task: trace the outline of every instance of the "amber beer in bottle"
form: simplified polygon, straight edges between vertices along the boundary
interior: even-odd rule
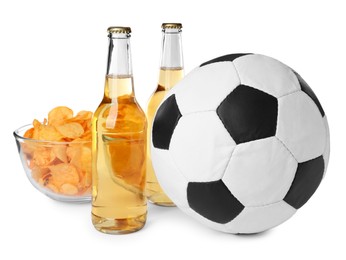
[[[127,27],[108,27],[109,47],[107,69],[104,91],[104,97],[94,115],[92,123],[92,222],[96,229],[102,232],[111,234],[128,233],[136,231],[142,228],[146,221],[147,210],[146,199],[144,191],[146,179],[146,135],[147,125],[145,115],[136,100],[133,87],[133,82],[130,47],[130,37],[131,29]]]
[[[169,90],[179,81],[183,78],[184,74],[182,48],[181,37],[182,25],[179,23],[165,23],[161,25],[163,34],[162,43],[161,62],[160,66],[159,79],[157,88],[150,98],[147,110],[148,130],[147,175],[147,179],[146,194],[151,203],[163,206],[175,206],[173,202],[169,199],[160,186],[157,179],[152,165],[150,149],[152,124],[156,112],[161,102]]]

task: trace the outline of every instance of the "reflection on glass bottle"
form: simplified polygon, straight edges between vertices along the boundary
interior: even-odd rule
[[[151,138],[151,133],[153,120],[158,107],[169,90],[179,81],[183,78],[184,74],[182,48],[181,37],[182,25],[179,23],[165,23],[161,25],[163,34],[162,43],[161,62],[160,67],[159,80],[157,88],[149,100],[147,111],[148,129],[147,166],[147,179],[146,194],[148,198],[152,203],[163,206],[175,206],[173,202],[169,199],[160,186],[157,179],[152,165],[150,148]]]
[[[96,229],[102,232],[112,234],[133,232],[142,228],[145,224],[147,212],[146,199],[144,192],[146,177],[146,135],[147,125],[145,115],[136,100],[133,87],[132,70],[130,48],[130,35],[131,31],[129,27],[108,27],[109,45],[108,61],[103,100],[95,112],[92,123],[92,153],[93,157],[92,172],[92,222]]]

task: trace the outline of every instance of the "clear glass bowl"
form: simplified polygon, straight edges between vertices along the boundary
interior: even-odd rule
[[[13,132],[22,164],[28,178],[34,187],[47,196],[55,200],[67,202],[91,202],[91,141],[54,142],[50,141],[36,140],[24,137],[24,133],[33,126],[29,124],[18,129]]]

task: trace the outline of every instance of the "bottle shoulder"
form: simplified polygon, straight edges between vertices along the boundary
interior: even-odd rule
[[[160,104],[164,98],[167,94],[168,90],[167,90],[163,88],[159,89],[160,85],[156,90],[150,97],[147,104],[147,114],[149,114],[152,112],[156,112],[157,109]]]
[[[118,102],[113,102],[107,103],[103,101],[96,110],[94,114],[93,122],[93,126],[104,131],[121,132],[137,132],[144,131],[147,125],[146,118],[145,114],[138,103],[135,99],[130,99],[125,102],[125,100],[118,100]]]

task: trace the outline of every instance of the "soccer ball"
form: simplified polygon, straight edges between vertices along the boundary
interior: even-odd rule
[[[213,229],[230,233],[255,233],[264,231],[280,224],[288,219],[301,207],[306,203],[316,190],[325,174],[329,158],[329,129],[325,113],[315,94],[299,74],[279,61],[263,55],[253,54],[230,54],[204,63],[190,73],[170,91],[158,109],[153,124],[151,149],[153,165],[160,184],[166,193],[181,210]]]

